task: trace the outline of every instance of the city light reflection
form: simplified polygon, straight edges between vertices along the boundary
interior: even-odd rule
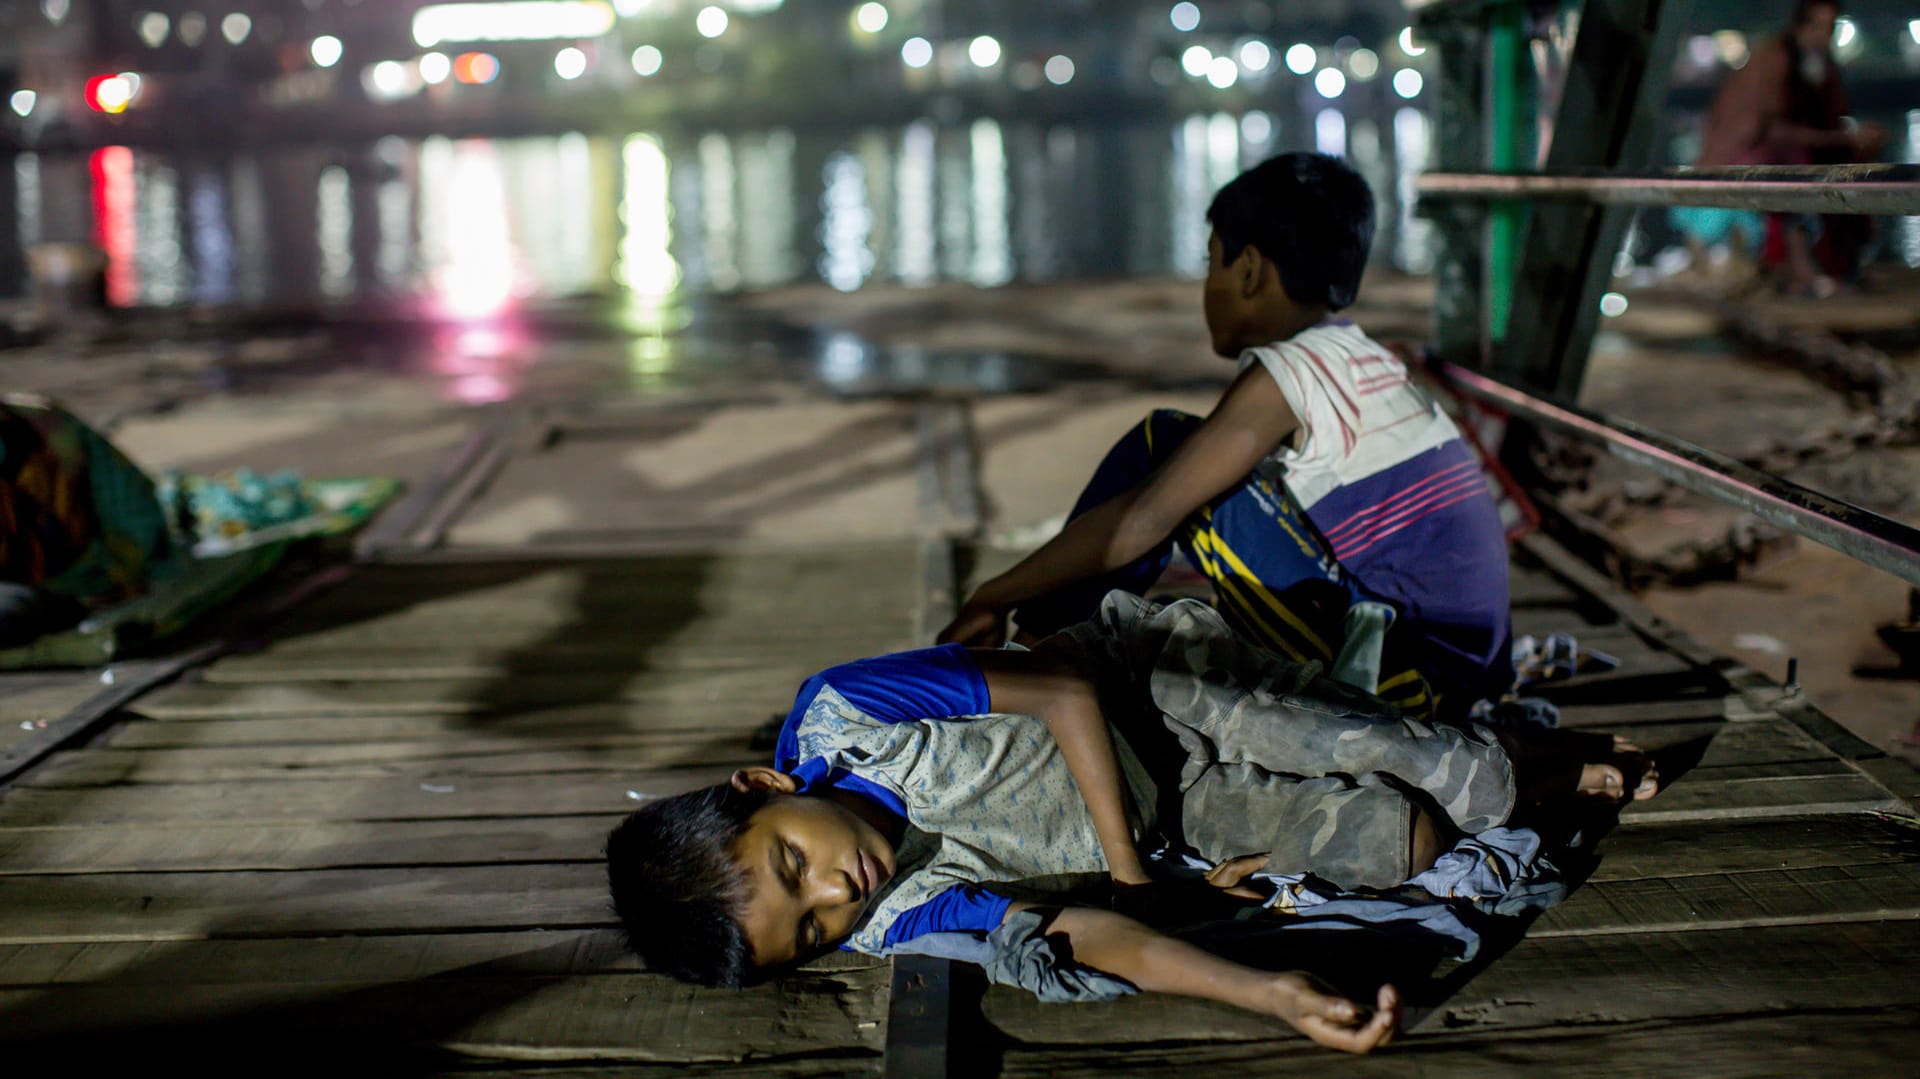
[[[1013,268],[1009,242],[1007,165],[1001,128],[996,121],[984,118],[975,121],[970,130],[972,203],[973,215],[974,249],[970,279],[977,285],[988,287],[1004,284],[1013,277]]]
[[[738,288],[741,279],[737,253],[738,230],[734,208],[737,183],[731,143],[727,136],[716,132],[702,136],[697,147],[697,158],[700,172],[703,240],[708,282],[715,289],[726,291]]]
[[[108,146],[95,151],[90,158],[96,244],[106,256],[106,289],[108,302],[116,306],[127,306],[137,301],[135,190],[132,150],[123,146]]]
[[[451,147],[444,183],[434,183],[431,175],[424,186],[439,204],[436,225],[445,255],[432,269],[441,314],[459,319],[483,319],[499,316],[509,309],[513,297],[516,259],[509,231],[508,203],[498,150],[490,141],[469,139]]]
[[[896,204],[898,241],[894,262],[896,275],[904,284],[917,285],[930,283],[936,276],[935,204],[936,139],[932,126],[923,120],[908,126],[901,137]]]
[[[830,286],[840,291],[854,291],[864,282],[873,269],[874,259],[868,244],[873,224],[873,215],[869,204],[865,175],[861,162],[853,154],[842,152],[831,156],[824,167],[823,183],[820,274]]]

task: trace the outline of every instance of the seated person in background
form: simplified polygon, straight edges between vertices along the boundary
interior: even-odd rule
[[[883,955],[932,933],[985,933],[988,977],[1060,998],[1059,979],[1111,976],[1140,989],[1209,998],[1281,1018],[1324,1045],[1357,1052],[1385,1043],[1396,1023],[1397,992],[1380,986],[1370,1008],[1340,997],[1305,974],[1264,972],[1215,956],[1114,911],[1071,902],[1093,888],[1124,909],[1171,914],[1169,884],[1149,878],[1141,852],[1169,844],[1234,872],[1225,889],[1259,868],[1311,873],[1345,887],[1392,887],[1433,863],[1455,832],[1475,833],[1587,794],[1615,803],[1654,792],[1642,757],[1605,739],[1583,756],[1572,735],[1517,734],[1426,723],[1235,636],[1214,609],[1191,599],[1163,608],[1115,591],[1093,619],[1024,652],[943,646],[834,666],[805,682],[780,734],[773,768],[743,768],[726,783],[647,804],[614,829],[607,844],[612,898],[633,945],[651,968],[702,984],[736,986],[835,946]]]
[[[1217,603],[1235,630],[1295,661],[1328,660],[1340,647],[1341,619],[1356,602],[1381,601],[1395,612],[1377,692],[1412,715],[1458,718],[1481,698],[1498,697],[1510,687],[1508,557],[1503,525],[1477,460],[1448,416],[1411,382],[1403,362],[1348,321],[1331,316],[1355,300],[1374,230],[1374,201],[1365,181],[1345,163],[1325,155],[1291,152],[1247,171],[1218,191],[1207,213],[1213,229],[1202,303],[1215,353],[1238,362],[1240,371],[1207,418],[1157,410],[1115,446],[1093,474],[1062,532],[1009,571],[980,585],[938,639],[989,648],[1002,642],[1010,612],[1027,642],[1088,618],[1110,588],[1144,595],[1165,567],[1175,542],[1213,583]]]

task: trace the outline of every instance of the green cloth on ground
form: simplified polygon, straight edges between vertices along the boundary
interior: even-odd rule
[[[297,541],[344,535],[358,528],[400,491],[400,482],[386,478],[305,480],[288,471],[265,477],[243,470],[229,477],[170,474],[158,485],[94,430],[48,400],[0,395],[0,579],[60,600],[47,608],[86,612],[74,626],[71,614],[24,644],[0,650],[0,669],[99,665],[175,636],[270,572]]]

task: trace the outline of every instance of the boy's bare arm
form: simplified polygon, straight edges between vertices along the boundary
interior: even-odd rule
[[[1004,612],[1013,605],[1134,561],[1163,541],[1192,513],[1242,480],[1300,426],[1275,380],[1259,365],[1251,365],[1233,382],[1209,416],[1148,480],[1069,522],[1060,534],[1005,573],[981,585],[938,639],[992,648],[1004,640]]]
[[[1054,918],[1049,932],[1066,935],[1076,962],[1125,979],[1143,990],[1211,999],[1282,1019],[1323,1046],[1361,1054],[1388,1043],[1398,1023],[1399,998],[1392,986],[1381,987],[1373,1011],[1332,993],[1310,976],[1297,972],[1266,972],[1231,962],[1113,912],[1086,908],[1065,908]],[[1016,903],[1009,912],[1026,908]]]
[[[991,706],[995,711],[1031,715],[1046,724],[1059,746],[1090,813],[1113,879],[1123,885],[1142,885],[1150,883],[1133,842],[1127,816],[1126,796],[1110,731],[1096,689],[1068,656],[1044,650],[1033,652],[981,650],[973,653],[987,684]]]

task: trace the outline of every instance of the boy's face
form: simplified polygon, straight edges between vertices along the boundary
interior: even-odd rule
[[[731,852],[748,880],[748,898],[739,916],[756,967],[777,966],[811,954],[850,935],[878,891],[893,878],[896,867],[893,848],[876,828],[830,798],[776,792],[766,805],[750,817]]]
[[[1260,255],[1251,245],[1243,248],[1241,255],[1230,263],[1225,261],[1223,247],[1216,233],[1210,234],[1208,272],[1203,285],[1203,308],[1214,352],[1223,357],[1235,360],[1247,348],[1267,342],[1250,329],[1257,322],[1266,302],[1258,275]]]

